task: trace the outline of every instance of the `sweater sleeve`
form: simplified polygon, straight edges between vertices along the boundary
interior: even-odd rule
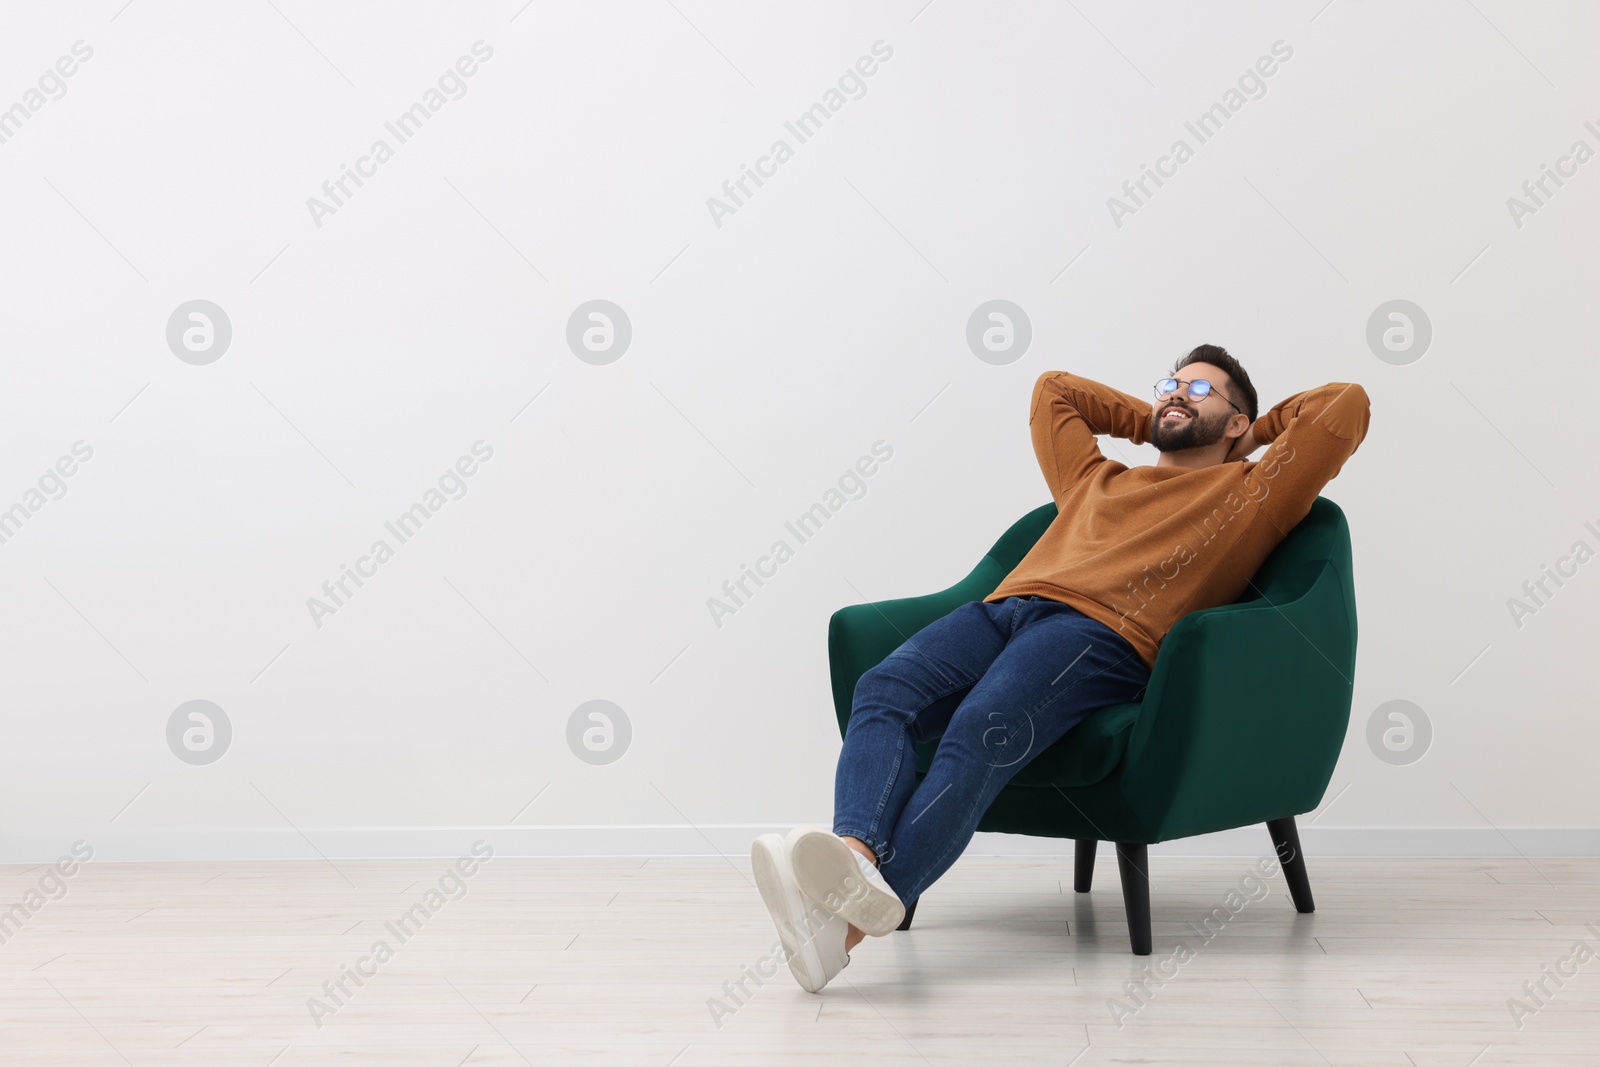
[[[1335,382],[1293,395],[1260,416],[1252,426],[1256,442],[1270,447],[1246,478],[1246,491],[1262,508],[1264,514],[1285,533],[1303,519],[1327,482],[1334,478],[1365,437],[1369,425],[1370,405],[1368,396],[1360,384]]]
[[[1030,431],[1039,466],[1056,501],[1105,459],[1094,437],[1099,434],[1108,434],[1140,444],[1146,443],[1152,405],[1101,383],[1065,371],[1044,372],[1035,384],[1030,412]]]

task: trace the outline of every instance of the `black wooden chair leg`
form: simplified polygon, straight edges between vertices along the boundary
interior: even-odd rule
[[[1315,911],[1307,869],[1293,816],[1270,821],[1266,824],[1277,854],[1297,912],[1308,913]]]
[[[1096,851],[1098,842],[1094,839],[1080,839],[1075,841],[1074,887],[1076,892],[1083,893],[1090,892],[1094,870]]]
[[[903,920],[896,929],[899,931],[904,931],[910,929],[915,911],[919,901],[912,901],[905,909]]]
[[[1151,953],[1152,941],[1147,852],[1147,845],[1116,843],[1116,851],[1132,950],[1135,955],[1147,955]]]

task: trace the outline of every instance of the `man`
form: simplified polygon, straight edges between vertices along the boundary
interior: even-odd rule
[[[1021,767],[1097,708],[1140,700],[1164,634],[1186,613],[1236,601],[1268,554],[1299,521],[1367,434],[1368,396],[1358,383],[1334,383],[1296,394],[1257,418],[1257,395],[1245,370],[1221,347],[1202,344],[1156,385],[1155,405],[1069,372],[1045,372],[1034,387],[1030,416],[1033,446],[1059,513],[1032,549],[989,596],[960,607],[920,630],[859,680],[836,777],[833,831],[802,825],[786,837],[764,834],[752,845],[753,870],[797,982],[816,993],[849,962],[849,951],[867,936],[883,936],[900,925],[905,909],[960,856],[997,793]],[[1154,445],[1161,452],[1157,465],[1130,468],[1101,454],[1098,434]],[[916,742],[940,738],[932,765],[920,786],[915,779]],[[1247,457],[1267,445],[1260,463]]]

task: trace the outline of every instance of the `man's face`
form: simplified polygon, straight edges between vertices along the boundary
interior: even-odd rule
[[[1180,386],[1176,392],[1154,401],[1154,409],[1148,435],[1150,442],[1161,452],[1181,451],[1215,444],[1223,439],[1228,421],[1236,411],[1223,397],[1224,392],[1231,389],[1231,382],[1224,371],[1209,364],[1196,362],[1185,366],[1174,376],[1186,382],[1203,378],[1212,384],[1212,393],[1198,401],[1189,397],[1187,385]]]

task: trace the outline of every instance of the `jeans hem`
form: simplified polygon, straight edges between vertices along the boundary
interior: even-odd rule
[[[866,832],[848,828],[842,828],[835,827],[832,831],[838,837],[852,837],[863,842],[873,853],[881,859],[886,846],[876,841],[874,837]]]

